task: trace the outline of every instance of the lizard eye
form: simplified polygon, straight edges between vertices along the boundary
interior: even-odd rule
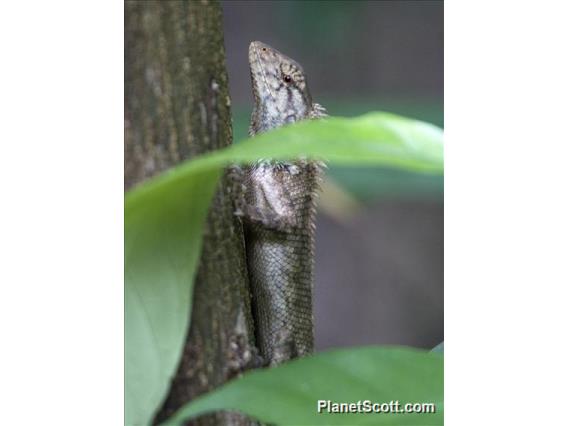
[[[289,75],[284,75],[284,80],[286,83],[290,83],[292,80],[291,76]]]

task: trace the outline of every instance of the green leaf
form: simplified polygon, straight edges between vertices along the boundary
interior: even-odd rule
[[[246,163],[262,158],[289,159],[305,156],[326,160],[334,164],[356,165],[361,164],[385,166],[418,172],[443,173],[442,131],[435,126],[386,113],[372,113],[353,119],[333,118],[287,126],[192,160],[148,181],[126,194],[125,203],[125,395],[126,425],[148,425],[165,394],[176,367],[182,348],[190,315],[193,281],[201,248],[202,230],[208,207],[222,169],[232,162]]]
[[[127,426],[148,424],[165,393],[181,352],[191,306],[191,287],[202,240],[200,236],[208,205],[214,191],[219,171],[213,169],[194,173],[173,185],[162,185],[152,190],[136,190],[128,197],[125,207],[125,417]]]
[[[222,409],[239,411],[265,422],[283,425],[438,425],[443,423],[443,357],[438,354],[413,349],[389,347],[364,347],[322,353],[287,363],[275,368],[252,371],[216,390],[184,406],[165,424],[172,425],[182,425],[187,418],[208,412]],[[318,413],[318,400],[349,403],[368,400],[374,403],[388,403],[399,400],[401,409],[407,403],[435,403],[435,413],[408,414],[378,413]]]
[[[325,160],[333,164],[344,165],[379,165],[419,172],[443,173],[443,153],[442,130],[430,124],[387,113],[377,112],[354,118],[329,118],[322,120],[301,122],[250,138],[225,150],[216,152],[210,155],[208,160],[225,164],[229,161],[249,162],[261,158],[294,159],[301,155]]]

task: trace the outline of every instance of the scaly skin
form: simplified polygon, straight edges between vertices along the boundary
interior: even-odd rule
[[[311,353],[314,345],[312,296],[315,222],[315,203],[321,164],[313,161],[301,160],[286,162],[264,160],[247,168],[242,179],[244,192],[237,204],[237,213],[244,219],[247,260],[252,292],[256,339],[262,358],[271,365]],[[252,42],[249,49],[249,59],[254,99],[254,105],[249,132],[251,136],[293,122],[325,116],[325,110],[319,105],[312,102],[305,75],[300,65],[274,49],[260,42]]]

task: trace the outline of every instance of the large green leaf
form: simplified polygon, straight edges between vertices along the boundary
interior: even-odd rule
[[[303,122],[267,133],[185,163],[141,185],[128,193],[125,200],[125,385],[126,425],[147,425],[164,396],[178,361],[190,314],[192,287],[201,245],[201,231],[216,184],[223,167],[232,162],[249,162],[261,158],[289,159],[304,156],[324,159],[331,163],[353,165],[361,164],[385,166],[418,172],[443,173],[442,131],[435,126],[386,113],[372,113],[354,119],[332,118],[315,122]]]
[[[439,354],[411,349],[383,347],[365,347],[317,354],[311,357],[293,361],[275,368],[253,371],[186,405],[166,424],[180,425],[189,417],[220,409],[241,411],[264,422],[287,425],[437,425],[443,422],[443,358]],[[330,413],[325,410],[318,414],[318,400],[349,403],[368,401],[375,403],[388,403],[399,400],[401,410],[408,403],[435,403],[435,412],[418,414],[370,413]]]
[[[125,416],[127,425],[147,425],[167,389],[169,380],[173,372],[183,345],[183,339],[191,307],[191,286],[201,244],[201,229],[218,175],[218,169],[194,172],[189,179],[180,180],[174,185],[163,185],[156,189],[148,191],[135,191],[128,197],[125,207]]]
[[[201,159],[206,164],[226,164],[231,161],[242,162],[253,161],[260,158],[269,158],[288,159],[304,156],[320,158],[334,164],[351,165],[379,165],[399,168],[411,171],[441,173],[443,169],[443,155],[442,130],[433,125],[387,113],[369,113],[357,118],[330,118],[323,120],[298,123],[250,138],[227,149],[213,153]]]

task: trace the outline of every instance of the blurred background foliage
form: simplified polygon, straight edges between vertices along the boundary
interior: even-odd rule
[[[305,69],[314,100],[324,105],[332,116],[353,116],[374,110],[389,111],[443,126],[443,1],[239,1],[223,1],[225,41],[233,114],[234,140],[246,137],[252,106],[247,54],[249,41],[261,40],[297,60]],[[319,212],[316,257],[316,345],[317,349],[364,344],[400,344],[430,348],[443,341],[443,177],[410,173],[371,167],[359,168],[332,167],[326,175],[364,207],[356,210],[347,217]]]

